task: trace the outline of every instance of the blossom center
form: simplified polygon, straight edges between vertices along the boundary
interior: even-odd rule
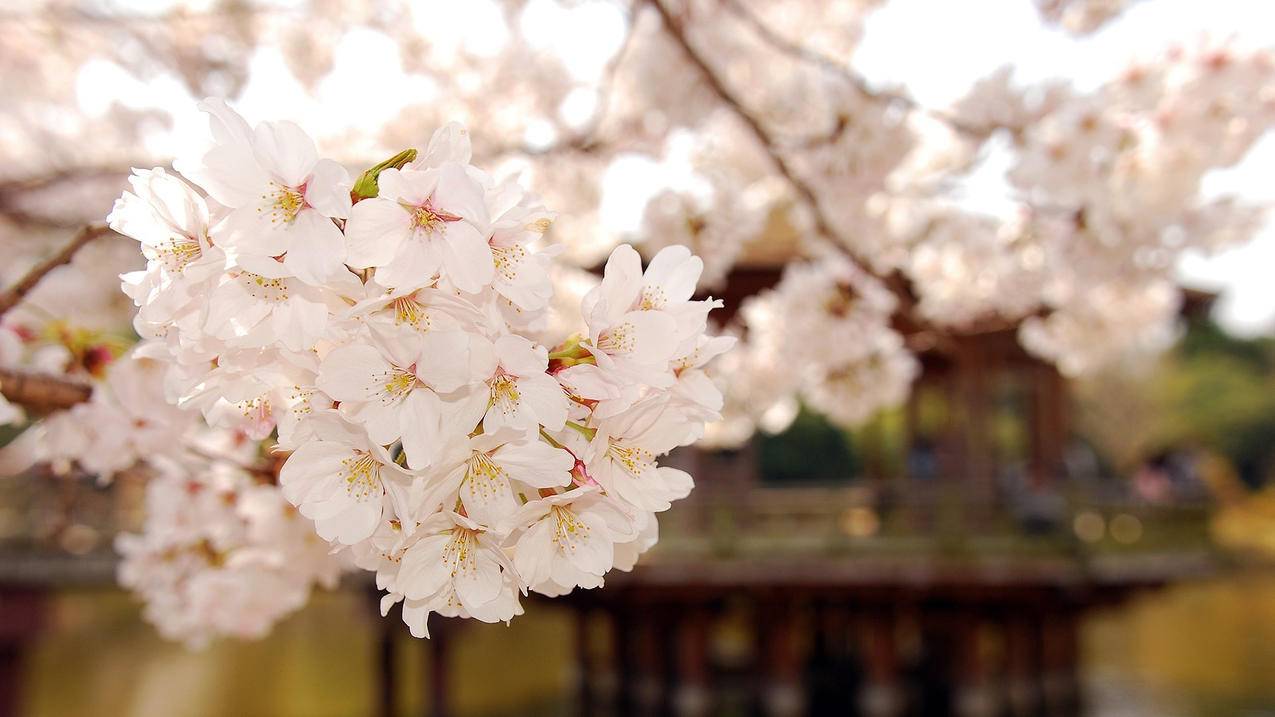
[[[269,419],[272,413],[272,407],[268,398],[264,397],[258,397],[242,401],[236,404],[245,418],[255,421],[264,421]]]
[[[430,330],[430,317],[424,306],[410,296],[396,298],[392,303],[396,325],[407,324],[423,332]]]
[[[381,392],[386,403],[393,402],[406,396],[416,387],[418,380],[414,373],[398,367],[394,367],[381,374],[382,383]]]
[[[612,327],[601,333],[597,343],[599,349],[610,354],[620,354],[631,353],[636,347],[635,331],[631,323],[626,322]]]
[[[493,497],[507,480],[505,470],[493,461],[485,452],[475,452],[467,462],[466,480],[470,481],[470,488],[478,497],[489,498]]]
[[[614,461],[618,463],[627,471],[636,477],[641,475],[653,467],[655,455],[650,451],[637,446],[629,446],[614,440],[610,440],[607,453]]]
[[[304,416],[313,413],[313,405],[312,401],[315,391],[313,388],[304,388],[299,385],[293,385],[289,398],[291,402],[291,411],[293,415],[299,419]]]
[[[288,187],[275,182],[270,182],[271,190],[261,196],[266,205],[257,210],[267,216],[272,224],[291,224],[306,204],[302,187]]]
[[[202,247],[197,239],[183,235],[175,235],[166,242],[154,248],[156,256],[166,269],[172,272],[181,273],[188,265],[202,256]]]
[[[648,286],[643,289],[639,307],[642,310],[660,310],[664,308],[667,303],[667,295],[663,288],[659,286]]]
[[[577,548],[577,543],[588,536],[589,528],[576,514],[566,507],[555,505],[551,509],[554,521],[554,530],[551,540],[560,551],[575,552]]]
[[[477,569],[475,558],[476,538],[474,531],[458,526],[453,530],[451,538],[442,551],[442,563],[450,569],[450,577],[455,578],[460,574],[473,574]]]
[[[505,280],[511,282],[517,278],[521,265],[526,257],[527,253],[524,247],[520,245],[514,245],[509,247],[493,246],[491,248],[496,272]]]
[[[412,228],[414,232],[422,232],[430,234],[440,231],[445,223],[459,221],[461,217],[436,209],[430,200],[421,205],[401,204],[411,214]]]
[[[356,500],[361,502],[375,495],[379,497],[381,490],[381,464],[369,454],[360,452],[342,460],[343,470],[343,475],[347,484],[347,493]]]
[[[500,372],[489,381],[490,393],[489,407],[493,406],[498,407],[506,415],[516,410],[519,406],[520,398],[516,377]]]

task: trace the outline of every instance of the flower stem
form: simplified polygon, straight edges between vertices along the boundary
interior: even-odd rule
[[[597,428],[589,428],[573,421],[567,421],[565,425],[570,428],[578,432],[588,440],[592,441],[597,433]]]
[[[556,448],[561,449],[568,450],[564,445],[556,440],[542,428],[540,430],[540,436],[546,440],[550,444]]]

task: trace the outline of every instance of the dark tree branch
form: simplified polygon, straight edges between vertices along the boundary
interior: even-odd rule
[[[57,253],[35,266],[15,284],[0,295],[0,318],[15,306],[52,270],[69,262],[79,250],[99,237],[114,233],[106,224],[91,224],[80,230],[71,241]]]
[[[645,0],[658,14],[667,33],[699,73],[712,92],[738,117],[764,150],[774,166],[793,188],[803,203],[809,207],[817,232],[830,241],[864,272],[875,277],[896,295],[900,303],[900,311],[908,315],[913,313],[915,297],[906,278],[897,272],[883,277],[872,270],[871,262],[851,248],[850,244],[841,237],[828,218],[812,185],[800,175],[780,150],[776,139],[724,82],[701,54],[689,41],[682,25],[659,0]]]
[[[62,409],[66,409],[89,400],[93,389],[89,384],[59,376],[0,368],[0,393],[11,402],[40,413]]]
[[[799,61],[819,68],[845,81],[869,99],[899,106],[911,111],[928,115],[948,125],[956,132],[978,140],[986,139],[998,127],[992,126],[987,127],[971,124],[949,113],[922,106],[914,98],[902,93],[872,88],[864,77],[853,71],[842,63],[781,36],[767,25],[739,0],[721,0],[723,5],[743,22],[764,42],[783,54]],[[839,131],[831,136],[834,140]]]

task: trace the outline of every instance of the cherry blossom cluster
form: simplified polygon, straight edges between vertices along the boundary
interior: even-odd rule
[[[805,96],[819,86],[813,79],[751,83],[755,107],[827,106],[800,119],[806,139],[776,148],[818,202],[787,206],[782,196],[761,206],[772,214],[765,226],[741,220],[733,233],[710,235],[743,265],[769,256],[789,225],[801,236],[791,252],[807,256],[740,311],[742,345],[720,365],[726,397],[725,420],[714,427],[712,439],[728,446],[746,440],[754,427],[782,430],[801,402],[843,425],[856,426],[879,409],[904,400],[917,365],[891,317],[943,334],[1016,327],[1022,347],[1072,375],[1098,370],[1120,359],[1160,350],[1174,339],[1180,300],[1175,270],[1184,252],[1212,253],[1247,242],[1262,224],[1265,208],[1228,196],[1207,196],[1205,176],[1240,161],[1275,124],[1275,63],[1270,52],[1206,45],[1175,49],[1159,62],[1135,65],[1090,93],[1060,83],[1015,87],[1008,71],[991,75],[948,111],[916,110],[908,123],[891,120],[890,104],[819,66],[804,68],[839,90],[820,93],[821,100],[778,102],[781,97]],[[891,292],[906,299],[874,311],[872,323],[849,325],[837,301],[811,304],[827,284],[816,277],[846,276],[846,262],[856,266],[856,296]],[[999,211],[976,211],[961,205],[955,186],[989,170],[981,165],[989,153],[1000,162],[1008,201]],[[662,196],[648,211],[648,228],[667,234],[680,225],[695,228],[731,203],[717,199],[707,208],[687,194],[680,205]],[[702,176],[713,186],[749,186],[747,157],[717,150],[718,163],[705,168]],[[787,110],[758,113],[773,126],[787,128],[798,120]],[[805,346],[802,370],[788,371],[784,357],[793,345]],[[1063,11],[1115,8],[1119,3],[1052,3]],[[840,360],[846,334],[870,360]],[[758,63],[778,55],[758,42]],[[716,118],[701,123],[721,137]],[[812,205],[824,218],[823,227],[811,217]]]
[[[730,446],[740,443],[758,428],[771,433],[782,431],[794,420],[802,403],[841,425],[853,426],[865,422],[880,409],[902,403],[920,369],[918,362],[889,322],[895,308],[895,298],[853,265],[829,256],[822,262],[789,264],[777,288],[745,301],[741,309],[749,340],[723,359],[718,373],[726,404],[725,419],[712,426],[707,440],[714,445]],[[804,356],[799,366],[785,359],[793,346],[820,347]],[[732,381],[731,376],[748,375],[749,381]]]
[[[164,365],[151,359],[133,358],[111,361],[104,369],[102,378],[94,382],[94,389],[88,401],[49,415],[23,432],[6,452],[6,469],[14,471],[36,463],[49,465],[56,474],[69,474],[75,466],[106,484],[118,473],[131,469],[140,462],[158,459],[180,459],[188,454],[187,446],[217,440],[197,416],[168,403],[163,389]]]
[[[290,122],[264,122],[252,128],[223,102],[209,100],[212,143],[175,164],[182,177],[162,169],[136,170],[109,218],[112,228],[140,242],[147,269],[124,275],[124,290],[138,306],[134,327],[143,340],[130,356],[163,363],[162,391],[174,407],[200,413],[209,427],[252,441],[267,441],[284,460],[272,491],[304,519],[270,507],[245,518],[239,500],[222,501],[219,508],[247,521],[241,535],[270,535],[277,521],[309,525],[328,550],[375,574],[385,612],[398,601],[413,635],[425,636],[429,613],[504,622],[521,613],[519,598],[530,590],[550,595],[599,586],[611,568],[627,569],[657,539],[656,515],[690,492],[692,476],[657,462],[664,453],[698,440],[722,408],[722,396],[703,368],[736,341],[707,335],[708,315],[721,301],[692,299],[704,264],[682,246],[664,247],[646,265],[628,245],[617,248],[578,305],[579,318],[558,316],[551,273],[556,249],[543,241],[553,216],[513,180],[500,181],[471,165],[468,134],[456,123],[438,130],[422,153],[410,149],[356,177],[318,153],[312,140]],[[246,491],[242,468],[185,473],[151,488],[153,508],[161,514],[142,537],[124,540],[124,581],[140,589],[157,612],[165,584],[224,581],[223,566],[246,564],[249,573],[276,563],[230,560],[219,535],[173,536],[173,528],[217,493]],[[196,623],[224,632],[251,632],[261,622],[224,624],[197,596],[169,597],[184,608],[159,621],[162,626]],[[308,543],[284,536],[275,550],[308,550]],[[296,588],[319,579],[317,566],[289,584]],[[183,560],[165,570],[175,540]],[[246,582],[279,579],[256,572]],[[195,503],[181,506],[184,489]]]
[[[143,18],[195,43],[241,46],[245,36],[274,38],[297,83],[286,94],[316,112],[336,88],[358,89],[367,55],[338,51],[322,37],[374,38],[405,99],[352,123],[336,115],[327,130],[351,160],[371,144],[411,145],[418,127],[463,116],[491,167],[515,170],[563,216],[552,227],[559,260],[546,264],[556,288],[545,327],[515,331],[550,349],[575,330],[573,296],[589,291],[582,267],[596,267],[621,239],[641,242],[645,256],[683,244],[705,259],[704,286],[730,285],[733,271],[826,263],[829,245],[862,270],[861,285],[884,284],[902,300],[860,342],[872,360],[848,361],[834,337],[844,318],[829,312],[801,355],[839,356],[836,367],[788,369],[792,344],[779,341],[786,313],[798,304],[805,272],[789,272],[730,328],[742,345],[717,365],[728,399],[713,438],[739,444],[755,426],[782,426],[800,401],[850,425],[907,391],[909,351],[893,325],[938,335],[1018,328],[1021,347],[1075,375],[1172,339],[1180,299],[1174,271],[1183,253],[1227,249],[1253,238],[1263,208],[1213,195],[1204,177],[1243,158],[1275,121],[1271,51],[1244,48],[1242,40],[1172,47],[1174,29],[1161,28],[1166,50],[1092,84],[1063,76],[1024,85],[1012,66],[993,71],[948,106],[932,106],[849,63],[881,1],[658,0],[625,10],[591,5],[560,11],[614,13],[626,37],[615,36],[609,55],[579,65],[547,50],[570,23],[547,22],[542,4],[503,6],[477,50],[459,35],[442,42],[421,5],[385,12],[369,0],[350,0],[298,23],[266,11],[185,27],[179,14]],[[237,217],[190,275],[212,269],[207,291],[219,291],[212,322],[184,331],[171,397],[203,408],[218,425],[243,426],[242,406],[264,384],[216,345],[230,337],[250,354],[260,342],[236,337],[240,323],[280,336],[276,375],[302,387],[316,368],[307,343],[338,343],[344,300],[368,301],[352,283],[383,288],[417,259],[390,262],[388,245],[362,246],[334,226],[349,219],[339,166],[315,158],[315,165],[280,167],[308,181],[271,211],[310,238],[293,247],[286,238],[241,243],[247,216]],[[139,50],[104,33],[61,48],[39,40],[17,50],[32,71],[23,77],[23,96],[57,108],[106,56],[142,83],[171,74],[193,84],[252,74],[250,45],[235,57],[173,55],[174,42]],[[13,180],[45,173],[47,136],[77,147],[79,189],[117,191],[101,172],[151,140],[148,117],[172,114],[162,105],[100,115],[69,107],[59,123],[10,121],[36,139],[3,148]],[[205,171],[196,160],[183,168],[215,202],[214,219],[292,186],[262,184],[256,147]],[[1080,37],[1119,22],[1123,31],[1155,17],[1126,0],[1032,0],[1044,23]],[[23,190],[12,205],[37,217],[90,219],[94,202],[67,202],[60,181],[9,181]],[[129,291],[157,294],[141,308],[146,322],[163,328],[186,289],[138,285]],[[14,255],[40,254],[54,238],[24,230],[0,236]],[[264,319],[254,294],[286,287],[287,299]],[[178,265],[194,245],[156,246],[148,253]],[[266,282],[258,287],[222,280],[225,262]],[[459,272],[445,280],[467,293],[484,278]],[[271,405],[310,407],[304,396],[278,391]],[[217,388],[199,382],[212,355],[218,356]],[[224,140],[250,131],[229,119],[216,125]],[[76,320],[107,306],[80,300],[72,309]],[[77,260],[85,284],[109,274]],[[416,191],[394,178],[405,162],[389,173],[389,191]],[[440,168],[422,155],[407,169]],[[479,245],[458,240],[452,253]],[[226,171],[246,174],[227,185]],[[253,432],[274,430],[266,419]]]
[[[328,544],[315,535],[312,522],[300,516],[275,487],[226,462],[182,465],[151,460],[157,472],[146,484],[144,530],[139,534],[119,533],[114,544],[122,558],[118,581],[145,601],[144,616],[165,637],[198,648],[222,636],[252,639],[264,637],[278,620],[307,604],[313,586],[335,587],[342,565],[331,557]]]

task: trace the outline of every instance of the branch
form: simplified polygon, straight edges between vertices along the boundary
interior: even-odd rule
[[[986,139],[997,127],[984,127],[971,124],[949,113],[923,106],[907,94],[871,88],[865,78],[834,59],[810,49],[776,33],[739,0],[721,0],[727,9],[743,21],[758,37],[781,53],[799,61],[819,68],[844,80],[865,96],[873,100],[899,105],[911,111],[925,114],[945,123],[955,131],[975,139]],[[840,134],[839,130],[830,135],[833,140]]]
[[[38,264],[9,289],[0,295],[0,317],[2,317],[22,300],[52,270],[69,262],[80,249],[99,237],[114,233],[108,226],[99,223],[86,226],[75,235],[71,242],[55,255]]]
[[[54,375],[6,369],[0,369],[0,392],[6,399],[15,404],[42,412],[69,408],[77,404],[89,401],[93,388],[88,384]]]
[[[850,243],[842,239],[827,217],[811,184],[802,178],[780,150],[778,142],[732,91],[728,88],[702,55],[691,45],[682,27],[660,0],[644,0],[657,12],[668,35],[682,50],[687,59],[695,66],[712,92],[740,119],[765,151],[772,163],[810,209],[817,232],[834,243],[840,251],[866,273],[879,279],[900,300],[900,311],[909,315],[913,313],[915,299],[906,278],[897,272],[882,277],[871,269],[871,262],[851,248]]]

